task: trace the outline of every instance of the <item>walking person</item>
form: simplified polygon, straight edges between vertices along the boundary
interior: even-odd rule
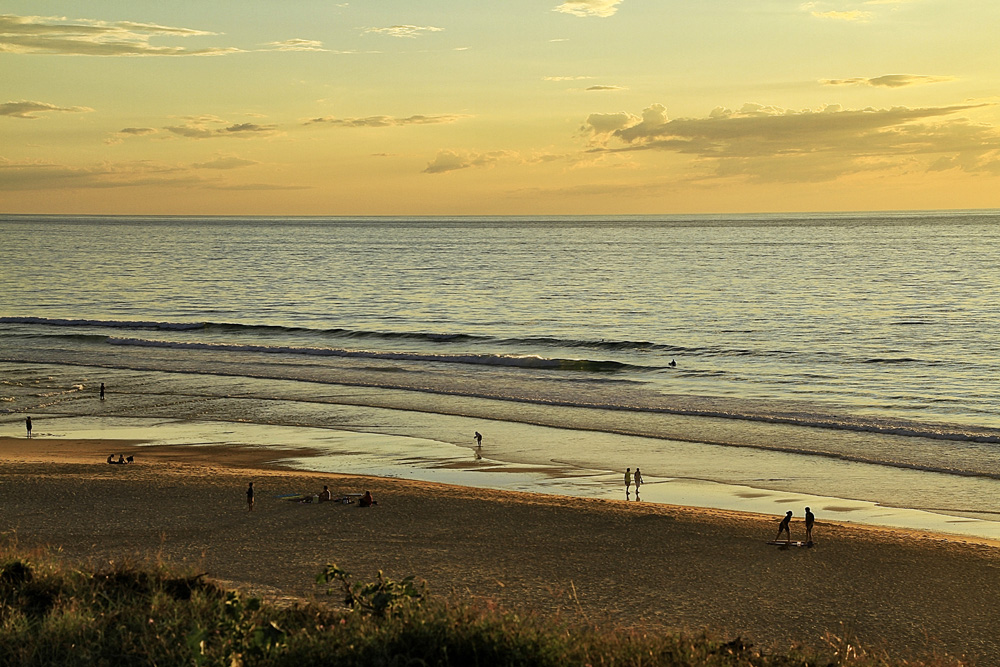
[[[812,545],[812,531],[815,520],[815,517],[808,506],[805,509],[805,521],[806,535],[805,540],[808,545]]]
[[[25,420],[26,429],[27,433],[27,438],[32,438],[32,421],[30,416],[27,416]]]
[[[254,507],[254,493],[253,482],[249,482],[248,487],[246,493],[247,502],[248,506],[248,511],[253,511]]]
[[[790,542],[790,531],[789,526],[793,513],[792,511],[787,511],[786,515],[780,522],[777,534],[774,541],[778,541],[783,531],[786,535],[786,541]]]
[[[482,434],[477,431],[476,430],[474,437],[476,441],[477,445],[477,447],[481,447],[482,441]]]
[[[624,480],[626,488],[626,496],[628,497],[630,493],[630,489],[632,482],[632,477],[631,468],[629,467],[626,471],[624,475]]]
[[[634,481],[636,489],[637,498],[639,493],[639,487],[643,482],[640,470],[637,466],[635,473]]]

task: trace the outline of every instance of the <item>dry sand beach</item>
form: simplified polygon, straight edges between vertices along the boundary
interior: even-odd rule
[[[824,647],[826,635],[853,635],[866,649],[887,650],[897,656],[946,654],[968,657],[977,664],[998,664],[1000,655],[1000,546],[982,540],[837,524],[818,518],[814,549],[770,547],[780,517],[660,505],[486,490],[394,479],[306,473],[281,468],[274,458],[309,453],[235,447],[140,447],[137,442],[0,437],[0,529],[21,547],[50,546],[67,558],[98,564],[130,558],[155,558],[190,567],[233,586],[271,597],[309,597],[321,594],[312,582],[325,563],[336,562],[362,581],[381,569],[391,578],[413,574],[426,580],[432,592],[492,602],[504,608],[659,631],[667,627],[726,638],[740,636],[758,645]],[[278,499],[283,494],[317,492],[327,483],[336,495],[371,489],[379,505],[366,511],[355,504],[301,504]],[[106,465],[110,452],[137,456],[133,465]],[[244,492],[249,481],[256,483],[256,511],[247,512]],[[791,537],[801,538],[800,507]]]

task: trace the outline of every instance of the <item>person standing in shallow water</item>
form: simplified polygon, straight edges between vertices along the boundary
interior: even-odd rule
[[[474,436],[475,439],[477,444],[477,447],[481,447],[482,443],[482,434],[477,431]]]
[[[32,437],[32,421],[30,417],[31,416],[27,416],[25,420],[26,430],[28,439]]]
[[[253,482],[249,482],[246,494],[248,509],[248,511],[253,511],[254,507],[254,493]]]
[[[627,469],[624,475],[624,480],[626,488],[626,495],[628,496],[630,492],[630,488],[632,483],[632,477],[631,468],[627,468]]]
[[[100,400],[105,400],[105,384],[102,382],[100,386]]]
[[[635,487],[637,496],[638,496],[640,486],[643,482],[640,470],[637,466],[635,473],[634,478]]]

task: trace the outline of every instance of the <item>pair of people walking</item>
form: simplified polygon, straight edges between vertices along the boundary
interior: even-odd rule
[[[630,492],[630,487],[634,482],[636,494],[638,496],[640,487],[643,481],[640,469],[638,466],[633,474],[629,467],[624,474],[624,478],[626,489],[626,495],[628,496]]]

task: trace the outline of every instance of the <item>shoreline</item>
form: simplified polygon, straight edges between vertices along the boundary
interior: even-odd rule
[[[452,595],[516,611],[556,615],[569,620],[744,638],[761,646],[826,648],[824,636],[849,634],[869,650],[891,650],[893,657],[964,654],[985,661],[1000,660],[1000,544],[989,540],[849,524],[818,518],[813,549],[770,546],[779,516],[660,504],[465,487],[424,481],[292,470],[281,462],[287,452],[306,457],[315,450],[271,450],[259,447],[142,445],[140,441],[0,438],[0,494],[4,510],[0,525],[8,541],[23,549],[48,546],[62,557],[98,564],[125,559],[155,559],[203,571],[220,582],[278,600],[323,597],[312,581],[326,563],[336,562],[364,582],[383,569],[390,579],[412,575],[427,580],[431,594]],[[336,495],[370,489],[380,504],[370,510],[342,504],[304,504],[280,500],[281,494],[317,492],[327,483]],[[109,452],[137,455],[137,463],[121,466],[104,463]],[[251,479],[258,491],[255,511],[247,512],[243,492]],[[801,522],[795,521],[791,537],[800,538]]]

